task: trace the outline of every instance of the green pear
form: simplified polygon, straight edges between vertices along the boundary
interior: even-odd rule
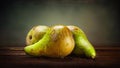
[[[72,32],[65,26],[61,25],[58,25],[54,26],[48,29],[46,33],[43,37],[42,39],[41,39],[37,42],[31,45],[25,47],[24,50],[28,55],[37,56],[41,56],[54,57],[63,58],[68,55],[71,54],[72,50],[73,51],[75,45],[73,36],[72,37]]]
[[[75,47],[73,51],[73,54],[80,55],[80,56],[83,55],[89,58],[95,59],[94,58],[96,57],[96,53],[95,49],[91,43],[89,41],[87,37],[83,31],[83,30],[76,26],[68,25],[70,26],[67,26],[71,31],[73,34],[73,35],[75,42]]]
[[[50,27],[42,25],[37,25],[39,26],[34,26],[28,33],[26,37],[26,45],[30,45],[35,43],[39,41],[44,35],[48,29]]]

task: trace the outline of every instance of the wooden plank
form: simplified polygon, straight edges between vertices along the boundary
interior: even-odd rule
[[[48,67],[57,68],[55,67],[62,68],[74,68],[79,67],[77,68],[81,67],[85,67],[89,68],[90,67],[105,68],[120,68],[120,47],[116,47],[104,46],[106,47],[102,46],[96,46],[95,48],[97,53],[97,57],[94,60],[82,57],[74,56],[75,55],[70,55],[62,59],[58,58],[54,58],[42,57],[33,57],[26,55],[23,49],[25,47],[1,47],[0,50],[0,68],[8,68],[12,67],[16,68],[27,67],[31,68],[35,67],[39,68],[44,67]]]

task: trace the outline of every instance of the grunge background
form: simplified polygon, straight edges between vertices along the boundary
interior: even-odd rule
[[[91,43],[95,45],[116,45],[120,44],[120,30],[119,22],[118,7],[119,5],[113,0],[29,0],[4,0],[0,2],[0,46],[25,46],[25,40],[27,33],[33,26],[38,25],[45,25],[50,26],[58,24],[71,25],[75,25],[80,27],[86,34]]]

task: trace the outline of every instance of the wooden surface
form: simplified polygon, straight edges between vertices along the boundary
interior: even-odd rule
[[[32,57],[25,54],[23,50],[23,47],[0,47],[0,68],[24,68],[22,67],[27,68],[31,68],[38,67],[36,68],[46,67],[51,68],[49,67],[56,68],[82,68],[86,67],[90,68],[91,67],[96,68],[100,67],[98,68],[120,68],[120,47],[118,46],[95,46],[96,52],[97,52],[97,56],[94,60],[86,58],[76,56],[72,55],[70,55],[62,59],[58,58],[54,58],[42,57]]]

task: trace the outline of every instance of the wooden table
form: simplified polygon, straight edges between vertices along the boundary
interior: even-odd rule
[[[31,57],[25,54],[23,50],[23,47],[0,47],[0,68],[24,68],[22,67],[26,68],[27,67],[31,68],[38,67],[36,68],[46,67],[50,68],[50,67],[54,68],[52,67],[57,68],[77,68],[75,67],[82,68],[87,67],[91,68],[89,67],[106,68],[120,68],[120,47],[118,46],[95,46],[96,52],[97,52],[97,56],[94,60],[86,58],[78,57],[79,56],[70,55],[64,58],[65,59],[55,58],[39,57]]]

